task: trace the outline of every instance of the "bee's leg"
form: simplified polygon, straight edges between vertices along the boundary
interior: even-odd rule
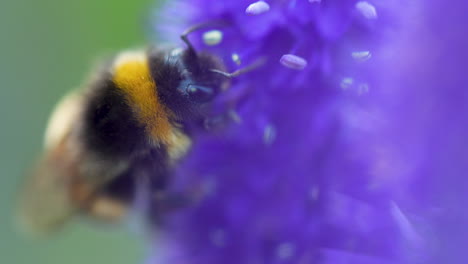
[[[122,201],[100,192],[97,187],[82,180],[78,179],[72,182],[70,194],[70,200],[76,209],[81,213],[90,217],[105,221],[117,221],[123,218],[128,211],[128,203]]]
[[[169,212],[188,207],[188,206],[193,205],[195,201],[193,196],[189,194],[177,193],[170,193],[162,191],[159,191],[154,194],[153,199],[153,207],[156,211],[164,213],[165,212]]]
[[[151,205],[147,213],[148,218],[151,225],[160,226],[164,225],[166,217],[171,213],[179,211],[189,207],[194,204],[193,198],[189,195],[184,194],[180,193],[170,193],[163,191],[157,191],[152,196]]]
[[[103,195],[95,198],[89,205],[87,213],[94,218],[100,219],[101,220],[114,222],[123,219],[127,214],[129,210],[129,205],[124,202]]]

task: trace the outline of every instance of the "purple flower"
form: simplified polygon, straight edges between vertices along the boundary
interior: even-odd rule
[[[467,31],[461,22],[468,5],[459,0],[449,4],[434,0],[430,2],[333,0],[314,1],[298,0],[244,1],[189,0],[174,2],[161,14],[157,30],[173,42],[184,29],[196,23],[223,20],[227,26],[209,28],[190,36],[198,50],[205,50],[220,56],[232,72],[261,58],[269,59],[264,66],[235,79],[229,89],[217,98],[213,112],[223,117],[223,127],[214,131],[194,131],[195,139],[192,150],[179,166],[170,187],[177,192],[198,191],[200,199],[195,205],[168,216],[155,244],[154,263],[236,263],[429,263],[454,263],[462,258],[466,232],[457,227],[457,221],[468,221],[468,215],[459,202],[466,201],[467,181],[461,177],[468,169],[468,101],[466,64]],[[437,18],[440,10],[446,12],[442,22]],[[180,21],[173,21],[173,14],[178,12]]]

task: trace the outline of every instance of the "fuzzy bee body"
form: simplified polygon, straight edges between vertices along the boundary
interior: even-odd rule
[[[22,218],[31,229],[43,231],[53,230],[65,223],[70,217],[79,213],[106,220],[118,220],[124,216],[135,199],[138,187],[142,185],[150,191],[150,204],[155,193],[164,193],[168,183],[171,170],[190,148],[191,139],[185,128],[186,122],[197,122],[205,118],[204,112],[207,105],[222,87],[227,85],[227,79],[214,71],[224,71],[222,63],[215,56],[204,53],[196,53],[190,45],[186,50],[152,48],[147,51],[124,52],[119,54],[97,73],[91,82],[82,90],[69,95],[60,103],[53,114],[46,133],[44,154],[37,167],[28,181],[21,202]]]

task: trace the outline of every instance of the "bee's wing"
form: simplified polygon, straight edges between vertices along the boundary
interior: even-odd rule
[[[70,180],[76,177],[76,171],[77,162],[70,152],[70,140],[72,140],[72,132],[75,127],[78,120],[82,105],[82,100],[81,95],[75,94],[70,94],[57,106],[49,122],[45,137],[45,153],[29,177],[26,181],[20,197],[19,212],[21,227],[30,232],[38,234],[49,232],[59,228],[62,224],[66,222],[73,213],[75,209],[70,199]]]
[[[55,169],[52,165],[53,161],[47,158],[40,161],[32,175],[27,180],[21,195],[20,200],[19,214],[21,227],[28,232],[37,234],[50,232],[59,227],[71,216],[74,210],[68,196],[68,187],[64,177],[61,171]]]

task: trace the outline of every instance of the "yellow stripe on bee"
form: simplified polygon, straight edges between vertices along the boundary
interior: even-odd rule
[[[151,76],[148,64],[147,58],[143,52],[128,52],[120,55],[115,62],[113,80],[118,89],[122,91],[128,101],[138,120],[146,129],[152,140],[156,142],[167,143],[171,142],[172,132],[172,127],[169,121],[169,110],[159,101],[156,84]]]

